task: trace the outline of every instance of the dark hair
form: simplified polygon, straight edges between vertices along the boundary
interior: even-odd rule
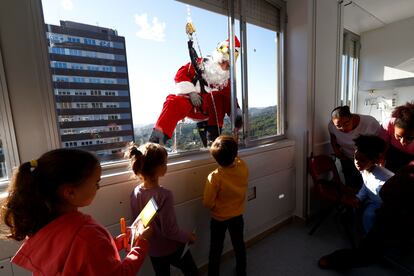
[[[409,129],[414,130],[414,102],[408,102],[404,105],[402,105],[395,108],[391,115],[391,116],[395,118],[395,126],[405,129]]]
[[[222,135],[218,137],[217,137],[210,147],[210,152],[215,159],[219,165],[225,167],[231,165],[234,161],[237,155],[238,149],[238,145],[236,141],[232,136],[226,135]]]
[[[144,178],[149,177],[153,177],[158,167],[166,163],[168,155],[166,149],[162,146],[156,143],[147,143],[139,147],[132,142],[131,142],[128,149],[126,153],[126,157],[130,159],[131,165],[132,170],[135,174]]]
[[[380,137],[372,135],[361,135],[354,139],[356,149],[363,154],[370,160],[375,161],[377,161],[385,151],[387,146],[386,142],[382,139]]]
[[[9,188],[9,194],[2,207],[1,214],[5,224],[10,227],[11,234],[7,237],[20,241],[35,233],[41,228],[59,215],[56,210],[56,206],[63,201],[58,195],[58,189],[63,185],[79,186],[83,184],[83,180],[91,175],[95,167],[99,165],[99,160],[92,154],[86,151],[75,149],[56,149],[43,154],[38,160],[34,160],[21,164],[15,172],[11,181]]]
[[[352,116],[352,112],[351,114],[349,106],[345,106],[347,105],[343,106],[339,106],[333,109],[331,113],[331,118],[337,118],[350,117]]]

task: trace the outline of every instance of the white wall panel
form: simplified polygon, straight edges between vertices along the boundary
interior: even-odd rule
[[[292,214],[294,210],[295,197],[294,190],[294,171],[291,169],[287,169],[258,179],[249,183],[249,187],[256,187],[256,198],[247,202],[245,216],[246,239],[252,238],[265,231]]]
[[[8,276],[12,275],[12,267],[10,263],[10,259],[8,257],[7,259],[1,260],[0,263],[0,276]]]
[[[12,253],[10,252],[13,252],[13,254],[18,250],[21,244],[20,242],[17,242],[13,240],[7,240],[1,239],[0,242],[0,249],[1,247],[0,254],[0,259],[4,259],[12,256]]]
[[[208,175],[216,166],[212,158],[209,163],[202,165],[198,167],[187,168],[179,171],[168,172],[166,176],[160,179],[160,184],[173,191],[176,204],[179,204],[195,198],[201,196],[203,192],[205,182]]]
[[[12,264],[12,266],[13,274],[9,274],[11,275],[16,276],[32,276],[32,273],[31,272],[20,267]]]
[[[249,173],[250,179],[254,179],[268,175],[269,175],[275,172],[285,170],[293,166],[294,158],[294,147],[289,146],[287,147],[281,148],[276,151],[267,151],[260,154],[259,156],[255,155],[249,155],[244,158],[249,165]]]

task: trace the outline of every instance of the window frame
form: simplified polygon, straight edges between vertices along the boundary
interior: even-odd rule
[[[241,60],[242,64],[242,87],[243,117],[244,125],[243,129],[244,143],[246,147],[251,147],[270,143],[281,140],[286,138],[287,123],[285,115],[286,109],[285,84],[284,73],[284,64],[285,60],[283,48],[285,40],[284,40],[284,32],[276,32],[278,38],[277,41],[277,46],[278,52],[276,56],[276,66],[278,70],[276,78],[278,84],[277,91],[280,91],[277,104],[277,111],[276,115],[278,119],[277,128],[277,133],[282,133],[280,134],[252,139],[248,134],[250,130],[249,118],[248,109],[249,111],[248,104],[249,95],[248,88],[247,51],[241,51],[245,58]],[[247,32],[246,28],[247,22],[241,18],[240,22],[242,22],[241,27],[241,32],[243,35],[243,40],[246,41]],[[243,41],[242,46],[243,48]]]
[[[6,178],[0,181],[0,192],[7,187],[9,181],[12,173],[12,168],[19,164],[19,159],[13,123],[8,91],[5,72],[3,62],[3,58],[1,48],[0,49],[0,127],[0,138],[3,137],[2,144],[6,170]]]

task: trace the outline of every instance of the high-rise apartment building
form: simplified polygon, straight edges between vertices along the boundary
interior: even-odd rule
[[[56,105],[57,117],[62,146],[66,148],[79,148],[94,152],[104,161],[117,159],[122,156],[122,150],[128,142],[133,140],[134,135],[132,117],[125,42],[125,38],[117,35],[117,31],[112,29],[89,25],[68,21],[60,21],[60,26],[46,24],[46,36],[48,40],[48,50]]]

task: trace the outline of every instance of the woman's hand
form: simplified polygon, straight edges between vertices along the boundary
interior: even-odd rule
[[[153,231],[149,224],[146,228],[140,220],[139,223],[136,224],[136,228],[134,230],[136,235],[136,239],[133,242],[132,246],[135,246],[137,241],[140,239],[144,239],[147,240],[151,237],[153,232]]]

